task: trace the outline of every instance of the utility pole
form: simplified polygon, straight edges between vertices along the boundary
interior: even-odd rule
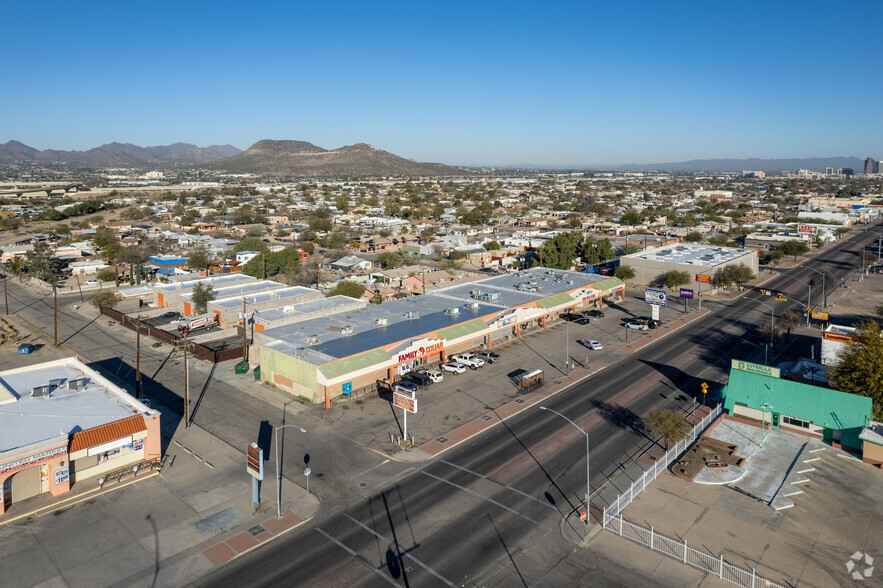
[[[247,324],[248,324],[246,312],[247,306],[247,297],[243,297],[243,310],[242,314],[243,318],[242,322],[243,330],[243,361],[247,361]]]
[[[57,318],[57,290],[56,285],[57,284],[53,283],[54,312],[54,346],[58,348],[58,341]]]
[[[76,277],[78,288],[80,294],[81,300],[81,302],[84,302],[84,299],[78,275],[74,276]]]
[[[135,381],[136,399],[140,400],[142,396],[141,391],[140,363],[140,362],[140,326],[136,328],[136,383]]]
[[[266,279],[265,262],[265,254],[261,252],[262,266],[262,279]]]
[[[320,271],[321,263],[317,261],[317,287],[317,291],[320,290]]]
[[[185,429],[189,427],[189,375],[188,371],[187,348],[188,347],[187,340],[187,333],[184,334],[184,374],[185,380],[184,403],[185,401],[184,411]]]
[[[4,293],[6,312],[7,317],[9,314],[8,298],[7,285],[7,281],[8,277],[5,273],[4,276]]]

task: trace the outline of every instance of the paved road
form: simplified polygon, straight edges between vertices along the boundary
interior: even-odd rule
[[[389,487],[365,499],[353,499],[290,537],[222,568],[204,580],[205,585],[265,585],[281,582],[303,585],[501,585],[560,585],[565,578],[557,577],[555,562],[572,556],[572,546],[562,537],[561,529],[580,530],[572,515],[580,505],[585,487],[585,437],[553,414],[533,408],[402,477],[391,476]],[[760,331],[770,312],[757,301],[774,305],[777,314],[800,306],[792,300],[772,303],[756,290],[726,304],[716,304],[714,313],[668,338],[630,356],[617,365],[556,396],[547,406],[567,416],[591,433],[592,489],[598,488],[612,469],[647,444],[637,421],[649,408],[665,403],[689,407],[700,380],[724,383],[731,358],[757,354]],[[859,268],[859,245],[871,241],[867,233],[840,243],[805,264],[769,281],[764,287],[798,296],[807,290],[794,277],[808,282],[814,268],[842,279]],[[626,574],[618,578],[622,584],[641,581]],[[807,355],[807,350],[796,350],[797,355]]]

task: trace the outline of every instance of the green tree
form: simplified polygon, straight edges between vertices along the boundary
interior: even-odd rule
[[[801,240],[788,240],[776,249],[781,250],[784,255],[793,255],[795,262],[798,256],[807,253],[809,249],[806,243]]]
[[[106,268],[97,272],[96,277],[99,281],[106,282],[116,281],[116,272],[112,269]]]
[[[501,246],[499,242],[495,240],[488,242],[486,242],[483,246],[483,248],[487,251],[496,251],[501,249]]]
[[[580,233],[576,232],[569,232],[557,235],[548,241],[540,248],[539,253],[541,264],[545,267],[567,270],[571,269],[575,259],[582,253],[582,238]]]
[[[721,234],[717,234],[708,239],[709,244],[718,247],[722,247],[729,246],[730,241],[726,235]]]
[[[630,266],[625,265],[621,265],[616,268],[614,275],[621,280],[625,281],[629,280],[634,279],[636,274],[634,268]]]
[[[59,266],[58,261],[54,256],[53,252],[48,243],[44,242],[37,242],[32,249],[25,254],[24,266],[28,274],[41,280],[45,280],[56,275]]]
[[[753,279],[755,276],[749,267],[742,263],[732,265],[728,265],[721,270],[716,270],[712,278],[712,285],[717,288],[723,288],[728,287],[734,283],[741,286]]]
[[[189,254],[186,266],[190,269],[199,270],[203,270],[207,269],[208,265],[208,260],[205,254],[198,251],[194,251]]]
[[[847,344],[841,352],[829,375],[829,380],[833,388],[845,392],[870,397],[873,401],[875,420],[883,420],[883,334],[879,323],[873,319],[857,324],[858,340]]]
[[[400,267],[403,262],[402,256],[395,252],[391,251],[381,253],[376,260],[381,263],[385,269],[394,269]]]
[[[660,438],[664,441],[666,450],[668,450],[670,441],[677,442],[685,436],[689,429],[689,424],[685,421],[682,413],[668,409],[652,409],[642,420],[644,429],[649,432],[652,436]]]
[[[120,300],[120,299],[116,292],[113,292],[109,290],[105,290],[96,293],[90,298],[90,302],[97,308],[113,308]]]
[[[198,283],[196,287],[193,288],[191,298],[194,308],[195,314],[203,314],[207,312],[207,307],[208,303],[215,299],[215,294],[211,284]]]
[[[628,255],[639,252],[643,249],[640,245],[632,243],[626,243],[621,249],[621,255]]]
[[[639,224],[642,222],[643,218],[641,214],[633,209],[629,209],[623,213],[620,217],[619,222],[624,225],[629,226],[634,226]]]
[[[691,280],[691,277],[689,273],[685,271],[672,270],[666,273],[664,277],[664,283],[668,288],[672,289],[689,284]]]
[[[244,236],[233,248],[234,252],[249,251],[264,252],[268,251],[268,245],[260,237],[250,236]]]
[[[694,243],[699,243],[702,239],[702,235],[698,232],[692,231],[683,237],[685,242]]]
[[[325,296],[329,297],[342,295],[357,299],[360,299],[365,292],[366,289],[364,285],[351,280],[342,280],[335,285],[335,287]]]

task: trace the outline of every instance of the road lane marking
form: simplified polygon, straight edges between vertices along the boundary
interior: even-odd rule
[[[492,499],[488,497],[464,487],[429,473],[425,471],[421,471],[422,474],[448,484],[475,496],[480,498],[533,523],[538,525],[538,522]]]
[[[324,531],[320,527],[315,530],[344,550],[352,556],[361,559],[359,555],[354,551],[341,542]],[[366,563],[370,569],[385,579],[391,584],[400,588],[400,585],[391,577],[383,571],[372,566]]]
[[[557,510],[557,508],[547,502],[537,498],[508,485],[504,485],[504,487],[512,491],[536,502],[553,510]],[[486,476],[463,467],[441,459],[440,462],[468,473],[497,484],[500,483],[490,479]]]
[[[447,579],[419,560],[409,553],[407,553],[403,556],[408,558],[423,568],[437,578],[449,586],[453,587],[455,585]],[[371,534],[387,543],[391,543],[388,539],[353,517],[346,513],[342,513],[346,517]]]
[[[387,459],[382,462],[358,474],[357,473],[357,477],[365,474],[390,462],[390,459]]]

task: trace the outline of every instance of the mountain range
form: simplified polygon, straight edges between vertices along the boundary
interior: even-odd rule
[[[9,162],[29,162],[58,163],[86,167],[153,167],[171,165],[196,165],[239,154],[241,150],[231,145],[214,145],[203,148],[187,143],[176,143],[166,146],[141,147],[133,144],[114,142],[84,151],[67,151],[48,149],[42,151],[13,140],[0,145],[0,163]]]
[[[359,143],[330,150],[302,141],[278,140],[260,140],[242,153],[202,165],[203,168],[225,172],[317,177],[362,176],[434,176],[467,175],[475,172],[466,168],[452,167],[435,163],[418,163],[364,143]]]

